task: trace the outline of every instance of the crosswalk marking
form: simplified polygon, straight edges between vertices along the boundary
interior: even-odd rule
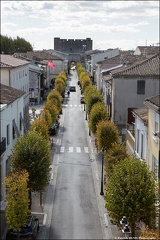
[[[60,152],[64,152],[65,151],[65,147],[61,147],[60,150]]]
[[[78,147],[68,146],[70,147],[61,146],[59,151],[61,152],[59,153],[64,153],[65,151],[70,153],[74,153],[75,152],[80,153],[84,152],[85,153],[89,153],[89,151],[88,147]]]
[[[70,153],[73,152],[73,147],[69,147],[69,151]]]
[[[65,104],[63,104],[63,107],[82,107],[82,105],[80,104],[78,105],[74,104],[76,105],[69,104],[71,105]]]
[[[84,149],[85,153],[89,153],[88,147],[84,147]]]
[[[81,153],[81,148],[80,147],[76,147],[77,153]]]

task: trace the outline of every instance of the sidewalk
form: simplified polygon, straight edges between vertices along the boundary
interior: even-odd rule
[[[118,239],[123,239],[124,235],[123,237],[122,231],[118,229],[116,225],[113,225],[106,209],[105,208],[105,203],[104,196],[100,195],[101,181],[102,158],[102,155],[99,153],[97,153],[97,149],[95,143],[95,138],[93,134],[90,134],[89,136],[88,121],[86,120],[86,114],[84,110],[84,116],[85,126],[87,136],[88,144],[91,149],[90,154],[91,164],[95,189],[98,206],[101,224],[103,236],[103,239],[107,239],[111,240]],[[105,192],[105,185],[104,187],[104,194]],[[104,170],[104,174],[105,176],[105,172]]]

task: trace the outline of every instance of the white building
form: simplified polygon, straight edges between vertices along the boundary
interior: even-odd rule
[[[22,115],[22,120],[25,128],[26,128],[28,123],[29,123],[29,62],[27,61],[16,58],[10,55],[6,55],[2,54],[0,55],[1,63],[0,61],[1,73],[1,83],[14,88],[21,90],[25,92],[25,95],[23,96],[24,100],[24,115]]]
[[[0,128],[0,175],[1,187],[0,191],[1,195],[0,200],[1,209],[2,211],[5,207],[5,197],[6,193],[5,184],[4,180],[7,175],[9,170],[10,170],[9,156],[11,155],[11,151],[15,143],[16,143],[17,137],[24,134],[24,128],[21,120],[21,116],[23,116],[23,112],[24,110],[23,105],[25,93],[24,91],[13,88],[6,85],[0,84],[0,93],[1,97],[0,112],[1,121]]]
[[[138,62],[134,64],[129,67],[123,67],[116,70],[111,71],[109,75],[105,79],[106,83],[108,87],[106,90],[110,97],[108,98],[111,100],[106,103],[110,109],[111,115],[111,121],[119,128],[120,132],[125,128],[127,123],[131,123],[129,121],[130,115],[132,115],[131,111],[135,108],[139,108],[143,107],[143,101],[150,96],[156,96],[159,92],[159,55],[155,55],[145,60]]]

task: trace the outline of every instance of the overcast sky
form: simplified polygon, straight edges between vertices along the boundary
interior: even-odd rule
[[[98,49],[119,48],[123,50],[134,50],[139,45],[155,45],[156,47],[159,40],[159,1],[107,1],[33,1],[5,1],[1,0],[1,34],[14,38],[18,36],[30,42],[35,50],[54,49],[54,37],[59,37],[63,39],[82,39],[91,38],[93,41],[93,49]]]

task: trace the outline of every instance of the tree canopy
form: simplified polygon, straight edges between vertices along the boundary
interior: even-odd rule
[[[106,108],[103,102],[97,102],[99,103],[94,104],[91,110],[89,117],[89,127],[91,131],[95,134],[97,130],[97,124],[102,120],[107,120],[108,118],[108,116]]]
[[[150,226],[155,217],[155,201],[156,197],[155,190],[156,186],[154,177],[152,172],[150,172],[148,167],[146,163],[139,160],[139,159],[128,157],[126,159],[114,165],[113,170],[110,176],[109,180],[106,184],[106,194],[105,192],[106,207],[109,212],[110,217],[112,218],[117,225],[120,225],[120,221],[123,216],[126,216],[132,231],[132,237],[135,233],[136,224],[141,221]]]
[[[0,34],[1,42],[1,53],[7,54],[11,54],[10,55],[15,53],[15,52],[19,53],[17,52],[22,52],[24,53],[28,51],[33,51],[33,48],[31,44],[23,38],[20,38],[18,35],[16,39],[7,36],[1,35]]]
[[[28,196],[28,189],[27,185],[28,179],[28,175],[27,171],[24,170],[20,172],[14,172],[5,179],[7,193],[6,198],[7,204],[6,211],[5,213],[7,222],[9,225],[9,229],[17,230],[21,229],[19,228],[26,223],[28,215],[31,213],[28,209],[28,205],[29,201]]]
[[[103,121],[99,121],[99,123],[97,125],[97,129],[96,133],[97,137],[97,141],[98,149],[101,150],[103,146],[106,151],[107,151],[111,148],[111,144],[116,142],[118,141],[119,133],[119,132],[116,126],[111,122],[106,120],[101,120]]]
[[[18,171],[25,170],[27,171],[29,175],[28,188],[32,191],[36,191],[40,192],[44,190],[44,189],[48,183],[49,179],[50,165],[50,158],[51,154],[48,140],[47,140],[35,131],[28,131],[25,135],[18,138],[16,143],[14,146],[12,153],[10,157],[13,169]]]

